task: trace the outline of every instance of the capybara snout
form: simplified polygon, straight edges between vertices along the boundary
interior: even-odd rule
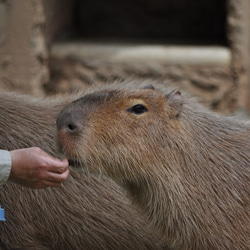
[[[66,134],[67,133],[72,134],[76,133],[79,129],[79,125],[75,122],[73,116],[69,113],[67,113],[62,115],[57,119],[57,123],[56,123],[58,131],[64,130]]]
[[[70,104],[60,112],[56,123],[58,132],[64,134],[73,135],[79,132],[80,129],[84,127],[84,123],[88,120],[89,120],[89,117],[94,110],[93,111],[94,107],[96,109],[98,104],[99,104],[105,100],[108,95],[108,93],[104,93],[100,91],[100,93],[89,94],[85,96],[78,99]]]

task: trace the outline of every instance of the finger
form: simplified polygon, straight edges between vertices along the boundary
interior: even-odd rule
[[[60,174],[65,172],[69,168],[69,164],[67,160],[57,160],[57,159],[55,160],[53,159],[48,162],[47,161],[48,167],[48,171],[55,173],[59,173]]]
[[[53,166],[53,167],[48,168],[48,170],[50,173],[61,174],[66,173],[64,172],[69,171],[69,167],[57,167]]]
[[[68,166],[69,164],[68,160],[67,159],[63,159],[63,160],[51,157],[48,157],[48,161],[52,164],[56,166]]]
[[[69,168],[68,168],[62,173],[60,173],[50,172],[47,178],[46,177],[46,181],[48,181],[56,183],[61,183],[65,181],[68,177],[69,173]]]

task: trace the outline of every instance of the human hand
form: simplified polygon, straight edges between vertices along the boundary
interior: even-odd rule
[[[67,160],[62,160],[56,159],[49,155],[41,149],[36,147],[27,148],[10,151],[11,158],[12,164],[10,175],[8,180],[26,187],[34,189],[39,189],[49,187],[58,187],[62,182],[66,180],[69,174],[69,164]]]

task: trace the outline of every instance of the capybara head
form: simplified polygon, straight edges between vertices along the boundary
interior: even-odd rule
[[[250,128],[250,123],[233,118],[227,118],[213,113],[178,91],[164,88],[155,89],[151,86],[131,89],[124,86],[118,87],[114,86],[101,91],[88,94],[68,105],[60,114],[57,121],[59,147],[70,160],[72,165],[83,169],[87,172],[107,175],[125,187],[133,201],[144,211],[156,230],[171,249],[248,249],[250,242],[250,214],[249,205],[250,199],[249,176]]]
[[[164,156],[164,152],[161,152],[161,146],[165,144],[162,135],[163,129],[166,134],[171,134],[171,130],[179,125],[176,122],[181,112],[182,106],[182,99],[180,91],[173,91],[167,95],[155,89],[151,85],[144,88],[132,90],[128,89],[114,89],[91,93],[75,101],[67,106],[60,114],[57,121],[58,135],[58,142],[61,149],[70,160],[73,165],[80,167],[92,173],[101,174],[103,173],[119,181],[119,177],[133,183],[134,178],[148,178],[148,173],[152,171],[152,162],[159,157]],[[139,172],[135,167],[140,168]]]

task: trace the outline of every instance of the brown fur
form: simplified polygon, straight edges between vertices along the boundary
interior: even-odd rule
[[[107,179],[88,176],[71,171],[69,178],[60,188],[49,188],[41,190],[33,190],[9,183],[0,187],[0,204],[5,210],[7,222],[0,222],[0,249],[52,249],[56,250],[75,249],[159,249],[159,241],[135,210],[115,183]],[[16,94],[0,91],[0,148],[10,150],[22,147],[38,146],[52,155],[57,155],[54,137],[56,117],[61,109],[68,103],[78,96],[41,100]]]
[[[87,172],[105,175],[112,178],[125,188],[134,202],[142,209],[168,246],[172,249],[249,249],[250,243],[250,123],[220,116],[208,111],[189,98],[177,91],[172,91],[159,87],[159,89],[130,87],[139,83],[135,82],[127,87],[123,86],[113,86],[102,91],[91,93],[68,105],[60,114],[57,122],[59,146],[64,153]],[[140,114],[136,114],[130,111],[137,104],[143,104],[148,110]]]

